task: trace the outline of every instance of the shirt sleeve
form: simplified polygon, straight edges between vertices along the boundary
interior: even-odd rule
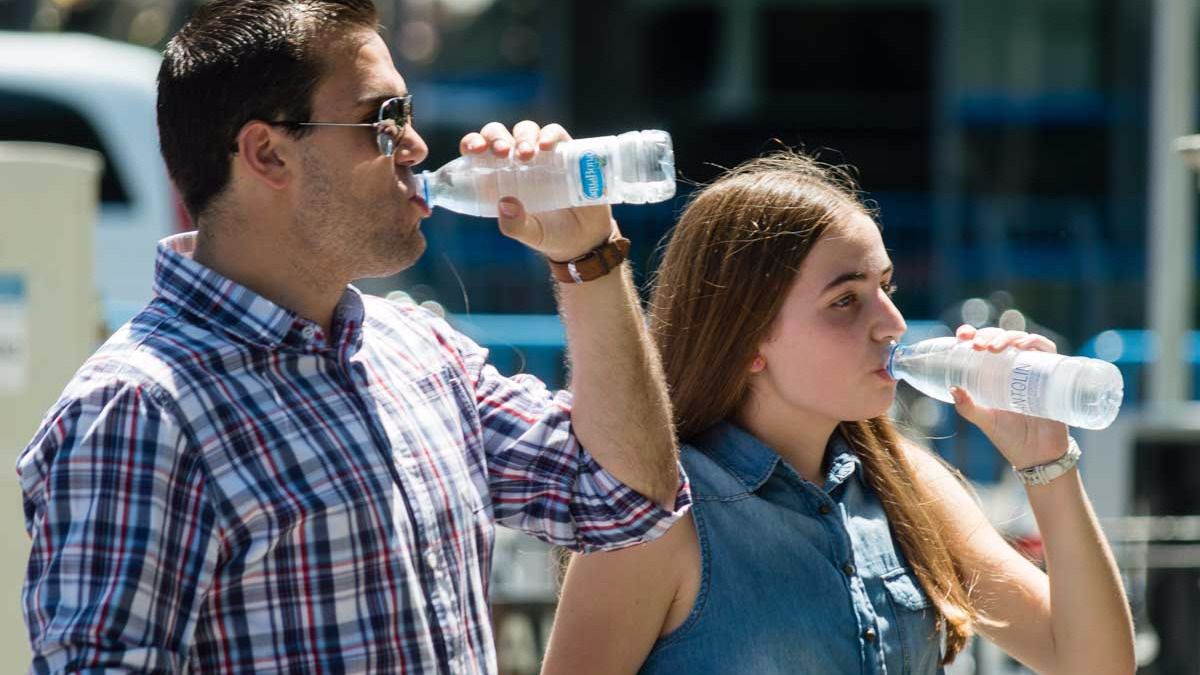
[[[59,406],[43,425],[18,462],[28,532],[33,543],[21,598],[33,653],[31,673],[112,672],[166,673],[182,671],[218,552],[214,510],[205,496],[205,471],[176,418],[160,405],[152,391],[131,385],[111,385]]]
[[[487,350],[443,324],[451,343],[460,356],[474,394],[488,460],[489,487],[496,521],[527,533],[549,543],[581,552],[616,549],[655,539],[665,533],[691,506],[690,490],[682,466],[678,467],[680,479],[674,506],[670,511],[625,485],[603,468],[579,443],[571,427],[571,393],[564,391],[550,392],[540,380],[526,373],[507,378],[486,362]]]

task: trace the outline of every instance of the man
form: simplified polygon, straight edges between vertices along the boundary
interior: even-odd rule
[[[409,115],[411,100],[384,44],[369,0],[218,0],[203,6],[167,47],[159,79],[159,124],[164,158],[199,230],[160,243],[154,300],[82,367],[18,461],[32,550],[23,598],[37,672],[495,672],[487,590],[494,522],[579,550],[623,547],[660,535],[684,511],[689,497],[679,473],[660,368],[649,343],[607,206],[529,216],[515,199],[501,200],[500,229],[555,261],[575,260],[587,281],[557,286],[572,358],[572,394],[552,394],[531,377],[504,378],[484,363],[484,351],[423,310],[362,295],[347,283],[355,278],[393,274],[414,262],[425,247],[419,225],[429,208],[415,195],[412,169],[428,152]],[[530,158],[568,137],[560,127],[521,122],[511,132],[495,123],[463,138],[461,151]]]

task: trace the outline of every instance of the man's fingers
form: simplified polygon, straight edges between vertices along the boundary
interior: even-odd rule
[[[499,122],[488,123],[478,132],[473,132],[464,136],[460,142],[460,154],[479,154],[490,149],[495,156],[504,157],[515,150],[517,157],[524,162],[534,158],[539,150],[545,151],[552,150],[557,143],[570,140],[570,136],[562,126],[556,123],[542,127],[530,120],[523,120],[513,127],[512,131]]]
[[[506,126],[498,122],[490,122],[482,128],[480,133],[487,142],[493,153],[497,156],[502,157],[507,156],[513,146],[513,137]]]
[[[525,161],[529,161],[536,155],[538,147],[538,138],[540,130],[540,126],[535,122],[528,120],[524,120],[513,126],[513,135],[518,159]]]
[[[567,132],[562,126],[556,123],[552,123],[540,129],[538,136],[538,147],[544,151],[552,150],[557,143],[571,140],[571,136]]]
[[[478,132],[472,132],[465,135],[460,142],[460,154],[464,155],[481,153],[487,149],[488,145],[488,141]]]

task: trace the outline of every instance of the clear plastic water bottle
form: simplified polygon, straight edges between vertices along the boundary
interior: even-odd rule
[[[885,351],[885,367],[893,379],[901,379],[928,396],[952,404],[950,389],[954,385],[968,391],[979,405],[1060,421],[1072,426],[1089,429],[1105,429],[1116,419],[1123,397],[1123,376],[1113,364],[1101,360],[1011,348],[999,353],[974,349],[971,343],[951,336],[924,340],[910,345],[890,345]]]
[[[519,161],[512,155],[501,159],[490,154],[461,156],[432,172],[423,172],[417,176],[418,187],[428,207],[442,207],[462,214],[491,217],[497,215],[497,203],[501,197],[516,196],[530,213],[597,204],[660,202],[672,197],[676,190],[673,148],[669,133],[660,130],[631,131],[620,135],[573,140],[558,144],[552,152],[541,152],[530,162]]]

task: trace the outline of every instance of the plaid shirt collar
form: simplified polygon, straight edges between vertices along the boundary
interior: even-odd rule
[[[364,309],[361,291],[349,284],[335,308],[333,326],[334,340],[328,342],[320,325],[193,261],[197,233],[189,232],[165,238],[157,246],[154,292],[156,296],[237,339],[271,350],[313,352],[334,349],[352,354],[361,346]]]

